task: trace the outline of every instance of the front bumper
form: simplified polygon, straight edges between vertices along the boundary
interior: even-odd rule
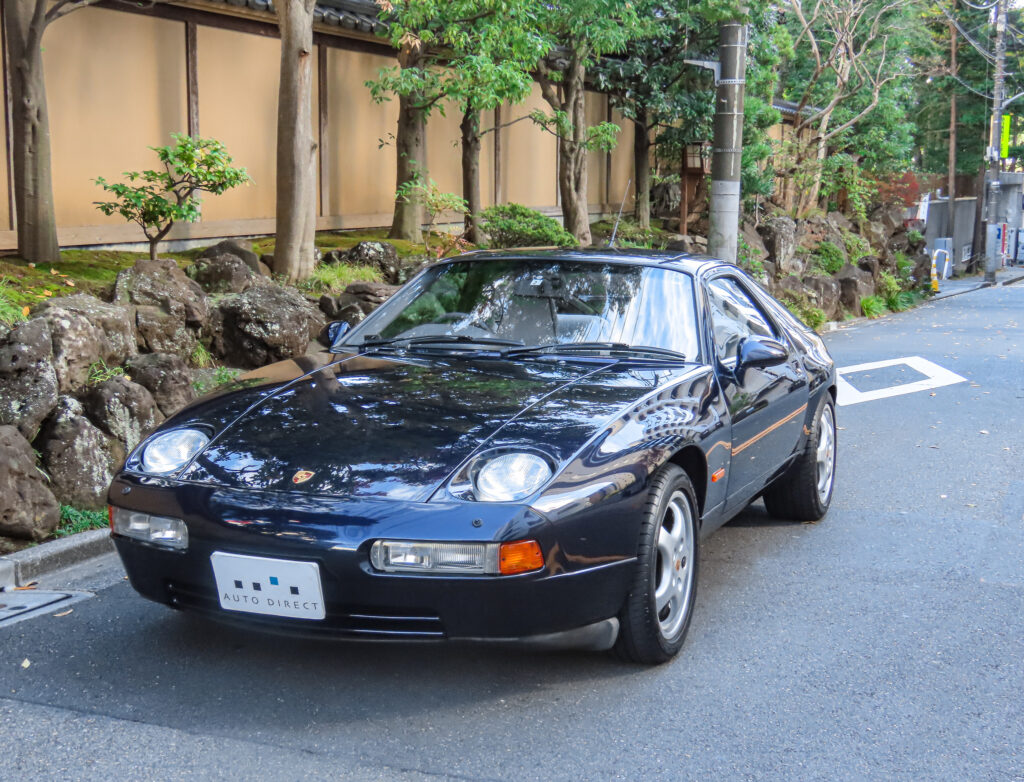
[[[583,627],[617,615],[627,594],[635,560],[629,556],[566,558],[565,552],[574,550],[573,542],[560,539],[559,527],[526,507],[514,505],[336,501],[306,497],[292,504],[280,495],[151,482],[132,476],[119,476],[110,490],[111,503],[141,511],[184,518],[189,528],[189,547],[183,551],[169,550],[117,535],[113,538],[133,588],[149,599],[225,621],[268,630],[317,637],[340,636],[385,639],[506,639],[556,633]],[[224,610],[220,606],[210,558],[215,551],[318,563],[326,611],[325,620],[274,617]],[[547,561],[543,570],[515,576],[473,576],[388,574],[373,570],[367,553],[374,540],[387,537],[402,539],[486,541],[532,538],[540,542]]]

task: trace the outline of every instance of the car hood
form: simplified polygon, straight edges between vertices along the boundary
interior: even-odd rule
[[[180,477],[184,481],[244,489],[425,501],[459,465],[511,422],[529,418],[532,410],[543,414],[543,426],[534,428],[528,445],[547,451],[559,461],[565,459],[617,411],[651,390],[665,372],[641,371],[616,362],[568,363],[534,360],[519,362],[457,359],[405,360],[356,356],[302,372],[303,366],[288,361],[254,373],[233,390],[198,404],[170,423],[174,426],[206,424],[216,434]]]

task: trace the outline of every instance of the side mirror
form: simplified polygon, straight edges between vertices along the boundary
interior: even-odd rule
[[[773,339],[765,337],[745,339],[740,347],[737,368],[764,368],[778,365],[784,363],[788,358],[788,352],[783,344]]]
[[[317,340],[322,346],[329,349],[351,329],[350,323],[342,321],[334,321],[327,324],[319,333]]]

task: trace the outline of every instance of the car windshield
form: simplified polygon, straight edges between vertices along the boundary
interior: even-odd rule
[[[498,350],[502,346],[543,346],[580,345],[575,354],[588,347],[579,343],[611,343],[617,346],[645,346],[673,351],[693,360],[699,355],[692,278],[681,271],[640,265],[534,258],[483,258],[457,261],[429,268],[378,309],[343,340],[346,345],[401,343],[423,347],[435,340],[448,346],[476,345]]]

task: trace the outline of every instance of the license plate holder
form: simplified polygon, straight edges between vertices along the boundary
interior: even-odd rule
[[[317,620],[325,619],[325,609],[318,563],[234,554],[218,551],[211,554],[211,563],[217,587],[220,606],[225,610],[273,616]]]

